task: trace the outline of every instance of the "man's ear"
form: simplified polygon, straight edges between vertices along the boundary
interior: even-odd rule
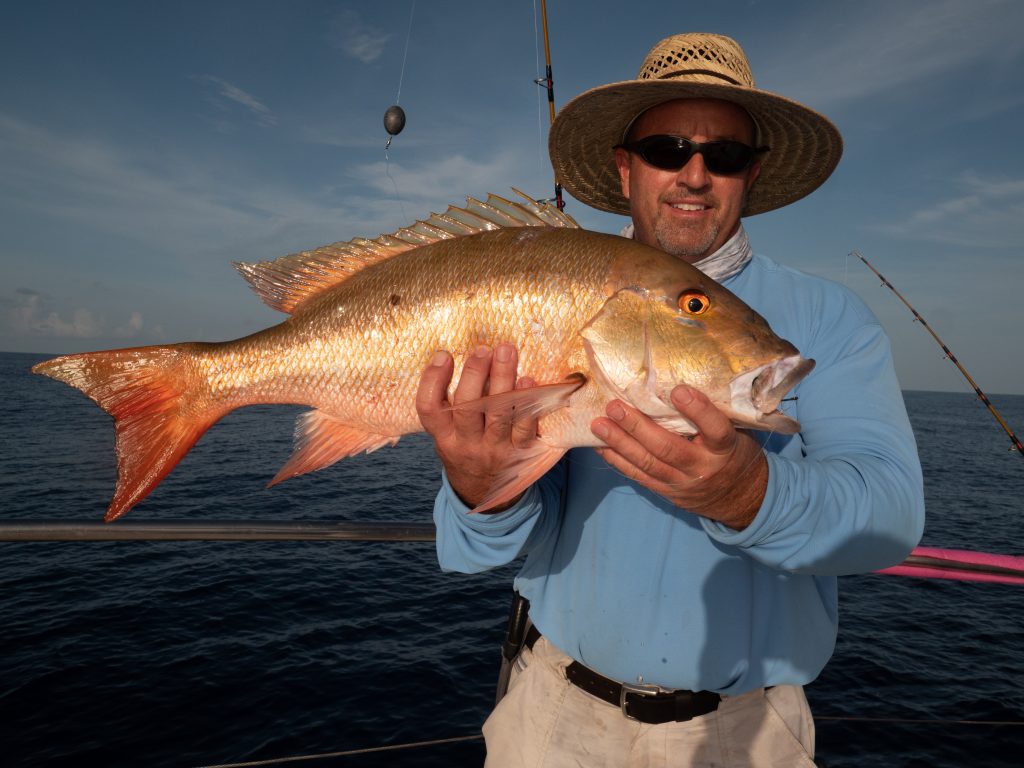
[[[748,171],[748,176],[745,189],[748,194],[755,182],[759,177],[761,169],[761,161],[757,161],[751,165]]]
[[[616,148],[614,151],[615,162],[619,173],[622,193],[627,200],[630,198],[629,187],[630,163],[631,159],[628,151],[622,148]]]

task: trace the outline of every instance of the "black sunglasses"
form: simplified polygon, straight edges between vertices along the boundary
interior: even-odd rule
[[[757,157],[770,149],[765,146],[756,148],[737,141],[724,140],[701,143],[682,137],[667,135],[652,135],[641,139],[616,145],[614,149],[622,148],[637,154],[651,166],[664,170],[676,171],[684,167],[694,154],[702,154],[707,171],[719,175],[729,175],[738,173],[750,167]]]

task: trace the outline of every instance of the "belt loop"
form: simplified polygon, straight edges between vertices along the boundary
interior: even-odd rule
[[[693,691],[685,690],[675,691],[675,708],[676,712],[675,721],[680,722],[689,720],[693,718],[693,713],[695,710],[695,695]]]

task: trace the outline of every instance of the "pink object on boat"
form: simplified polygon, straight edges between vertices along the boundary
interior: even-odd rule
[[[902,564],[877,571],[881,574],[905,576],[1019,584],[1024,584],[1024,556],[1002,555],[971,551],[925,547],[917,547]]]

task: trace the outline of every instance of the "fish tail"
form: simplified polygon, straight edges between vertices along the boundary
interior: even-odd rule
[[[165,346],[154,346],[62,356],[37,364],[32,371],[61,381],[82,391],[113,417],[115,422],[118,477],[115,492],[104,519],[109,522],[123,515],[152,491],[215,422],[229,410],[215,404],[209,396],[209,387],[194,363],[205,344],[188,343]]]

